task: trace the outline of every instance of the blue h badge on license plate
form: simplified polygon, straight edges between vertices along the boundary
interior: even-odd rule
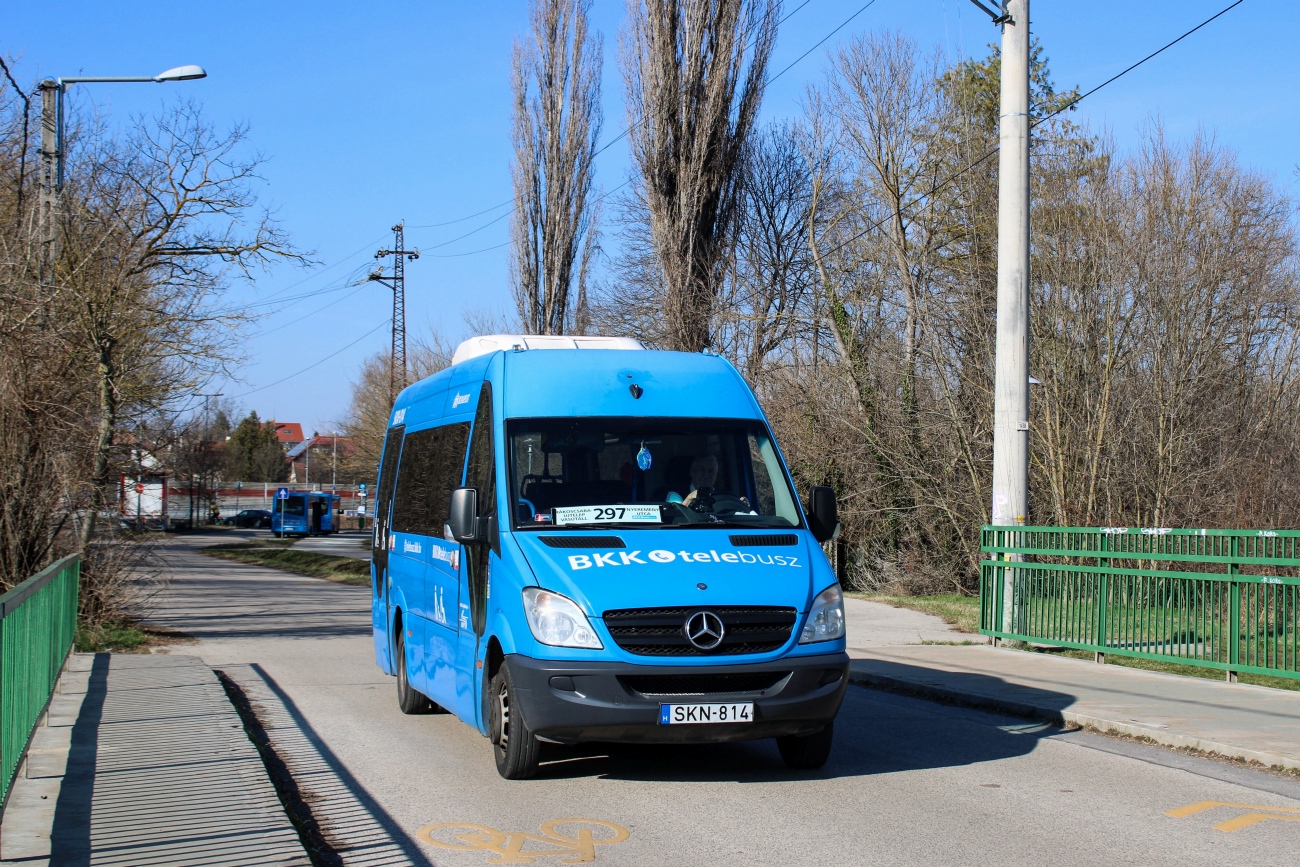
[[[661,704],[660,724],[666,725],[671,723],[671,706],[667,704]]]

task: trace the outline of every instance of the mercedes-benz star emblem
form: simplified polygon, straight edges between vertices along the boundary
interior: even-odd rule
[[[704,651],[710,651],[715,649],[722,643],[725,632],[724,625],[719,616],[711,611],[704,610],[695,612],[686,621],[683,628],[683,632],[688,641],[697,648]]]

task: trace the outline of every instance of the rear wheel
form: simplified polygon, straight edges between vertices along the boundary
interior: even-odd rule
[[[499,773],[503,778],[511,780],[529,779],[535,775],[538,767],[540,748],[540,743],[526,725],[516,699],[516,695],[507,665],[503,664],[489,684],[490,698],[489,734],[493,744],[496,765]]]
[[[398,629],[396,649],[397,663],[397,691],[399,708],[405,714],[426,714],[434,712],[435,706],[433,702],[409,684],[404,643],[404,632],[398,623]]]
[[[833,740],[833,721],[827,723],[822,731],[814,734],[802,736],[784,736],[776,738],[778,749],[788,768],[799,770],[813,770],[823,767],[829,758]]]

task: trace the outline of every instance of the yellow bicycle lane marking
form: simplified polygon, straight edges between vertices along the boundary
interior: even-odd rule
[[[1284,821],[1300,822],[1300,808],[1277,807],[1265,805],[1210,801],[1203,801],[1165,812],[1169,817],[1180,818],[1220,807],[1227,807],[1249,811],[1243,814],[1213,826],[1217,830],[1230,833],[1269,819]]]
[[[562,857],[561,863],[572,864],[595,861],[595,846],[624,842],[630,835],[628,829],[610,822],[580,818],[563,818],[542,823],[538,834],[523,832],[504,832],[489,826],[460,822],[437,823],[420,828],[416,833],[417,838],[434,846],[455,851],[480,851],[498,856],[488,860],[488,864],[512,864],[533,863],[538,857]],[[612,835],[596,837],[591,827],[575,827],[567,834],[560,827],[567,825],[584,825],[612,831]],[[532,848],[524,850],[531,843]]]

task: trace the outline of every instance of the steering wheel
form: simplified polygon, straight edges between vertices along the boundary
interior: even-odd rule
[[[742,498],[726,494],[715,493],[713,496],[713,513],[726,512],[737,512],[744,511],[748,512],[752,509]]]

